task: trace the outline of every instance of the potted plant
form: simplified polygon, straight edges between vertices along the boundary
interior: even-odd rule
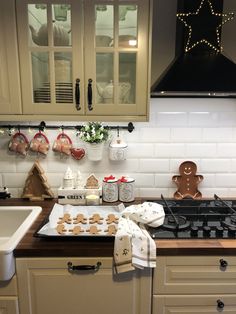
[[[79,137],[86,143],[86,147],[88,158],[93,161],[97,161],[102,159],[104,143],[106,142],[109,136],[109,130],[102,125],[102,123],[98,122],[88,122],[86,125],[82,126],[80,130]]]

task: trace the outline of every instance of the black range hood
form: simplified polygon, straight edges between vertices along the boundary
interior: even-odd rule
[[[189,28],[177,18],[175,13],[176,23],[175,49],[173,61],[168,64],[163,72],[159,74],[151,89],[151,97],[177,96],[216,97],[236,97],[236,64],[224,49],[220,49],[222,38],[222,29],[225,25],[219,26],[219,36],[217,39],[216,26],[224,22],[226,18],[224,13],[223,0],[178,0],[177,13],[183,13],[183,18],[186,23],[192,27],[191,39],[189,36]],[[188,12],[194,12],[198,14],[193,14],[194,20],[190,20],[188,16]],[[211,10],[221,14],[221,16],[214,16]],[[201,38],[207,38],[206,42],[200,43]],[[187,44],[192,47],[188,51],[186,48]],[[217,45],[219,43],[219,51],[216,50]],[[234,40],[234,34],[232,33],[231,39]],[[229,20],[225,24],[232,22]],[[233,19],[231,14],[231,20]]]

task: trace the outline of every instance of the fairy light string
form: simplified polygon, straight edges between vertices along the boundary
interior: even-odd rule
[[[201,0],[200,5],[196,11],[196,12],[181,13],[177,13],[176,15],[179,20],[184,23],[185,27],[189,28],[188,29],[188,37],[187,42],[185,48],[185,52],[188,52],[200,44],[205,44],[215,51],[215,52],[219,53],[224,49],[221,45],[220,36],[220,28],[225,24],[230,21],[234,19],[234,14],[233,12],[227,13],[215,13],[212,4],[210,0]],[[200,18],[203,9],[203,5],[208,5],[209,11],[211,13],[211,17],[209,14],[209,18],[215,18],[213,19],[219,18],[220,21],[216,27],[215,32],[216,40],[216,44],[212,43],[209,38],[204,37],[200,39],[193,42],[192,36],[194,31],[195,33],[199,30],[193,29],[190,18],[195,17]]]

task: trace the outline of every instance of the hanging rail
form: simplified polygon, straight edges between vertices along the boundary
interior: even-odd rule
[[[11,124],[1,125],[0,123],[0,128],[6,128],[10,130],[14,128],[19,129],[17,130],[30,128],[39,130],[43,132],[46,129],[56,129],[60,128],[65,129],[69,129],[79,131],[82,127],[84,125],[74,125],[70,126],[62,125],[48,125],[43,121],[42,121],[37,125],[31,125]],[[127,130],[131,133],[134,129],[134,126],[132,122],[129,122],[127,126],[104,126],[104,128],[109,129],[120,130],[122,129]]]

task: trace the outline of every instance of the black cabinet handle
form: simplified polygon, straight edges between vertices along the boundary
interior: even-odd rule
[[[92,79],[90,79],[92,78],[88,79],[88,91],[87,95],[88,99],[88,109],[89,111],[93,110],[92,103]]]
[[[228,266],[228,262],[226,260],[222,259],[220,259],[220,265],[222,268],[226,268]]]
[[[76,108],[77,110],[81,110],[80,101],[80,79],[76,79],[75,88],[75,96]]]
[[[85,271],[91,270],[98,271],[100,267],[102,264],[101,262],[97,262],[97,264],[95,265],[78,265],[74,266],[71,261],[67,263],[68,268],[68,272],[69,271],[71,272],[80,270]]]
[[[217,301],[217,306],[219,309],[223,309],[224,307],[224,302],[219,299]]]

